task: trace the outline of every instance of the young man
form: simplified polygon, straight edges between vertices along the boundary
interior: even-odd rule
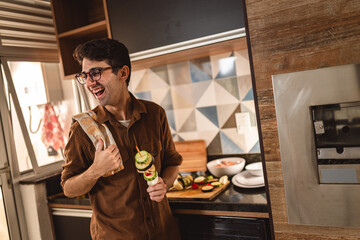
[[[172,185],[178,173],[178,167],[182,161],[182,157],[177,152],[174,145],[164,110],[159,106],[152,102],[136,99],[127,89],[130,79],[131,66],[127,48],[120,42],[110,39],[101,39],[87,42],[78,46],[74,52],[74,57],[82,66],[82,72],[76,75],[77,80],[89,90],[100,104],[92,110],[95,115],[96,122],[108,128],[116,144],[112,144],[107,147],[103,140],[97,139],[96,144],[88,136],[82,125],[85,121],[75,121],[70,130],[69,139],[65,149],[66,162],[63,167],[61,183],[66,196],[71,197],[81,196],[88,193],[93,211],[90,228],[93,239],[124,239],[128,240],[157,239],[180,239],[179,233],[166,197],[166,192]],[[146,151],[152,154],[155,167],[159,175],[157,184],[149,186],[142,175],[136,170],[134,157],[137,152],[136,147]]]

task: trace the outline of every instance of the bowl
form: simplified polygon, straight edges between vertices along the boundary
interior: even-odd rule
[[[245,166],[245,169],[251,174],[255,176],[262,176],[263,174],[262,162],[254,162],[256,163],[252,163]]]
[[[211,174],[215,176],[216,177],[220,177],[224,175],[231,176],[232,176],[240,172],[244,169],[245,163],[245,159],[237,157],[231,157],[227,158],[222,158],[214,160],[211,161],[207,163],[207,167]]]

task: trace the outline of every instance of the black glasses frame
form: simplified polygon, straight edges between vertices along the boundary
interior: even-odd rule
[[[107,69],[112,69],[111,65],[110,67],[99,67],[93,68],[91,69],[87,72],[84,71],[75,75],[75,77],[80,84],[84,85],[89,74],[90,79],[93,81],[98,81],[101,79],[101,75],[102,71],[109,70]]]

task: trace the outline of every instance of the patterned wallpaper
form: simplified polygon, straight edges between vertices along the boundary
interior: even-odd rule
[[[206,141],[208,155],[218,155],[260,152],[252,87],[247,49],[239,51],[231,52],[191,60],[132,72],[132,77],[130,82],[129,89],[137,98],[154,101],[163,107],[166,111],[169,124],[175,141],[202,139]],[[238,115],[238,126],[236,119]]]

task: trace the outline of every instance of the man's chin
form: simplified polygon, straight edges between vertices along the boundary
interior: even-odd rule
[[[102,106],[106,106],[106,101],[102,100],[100,100],[96,98],[96,103],[97,101],[98,105]]]

